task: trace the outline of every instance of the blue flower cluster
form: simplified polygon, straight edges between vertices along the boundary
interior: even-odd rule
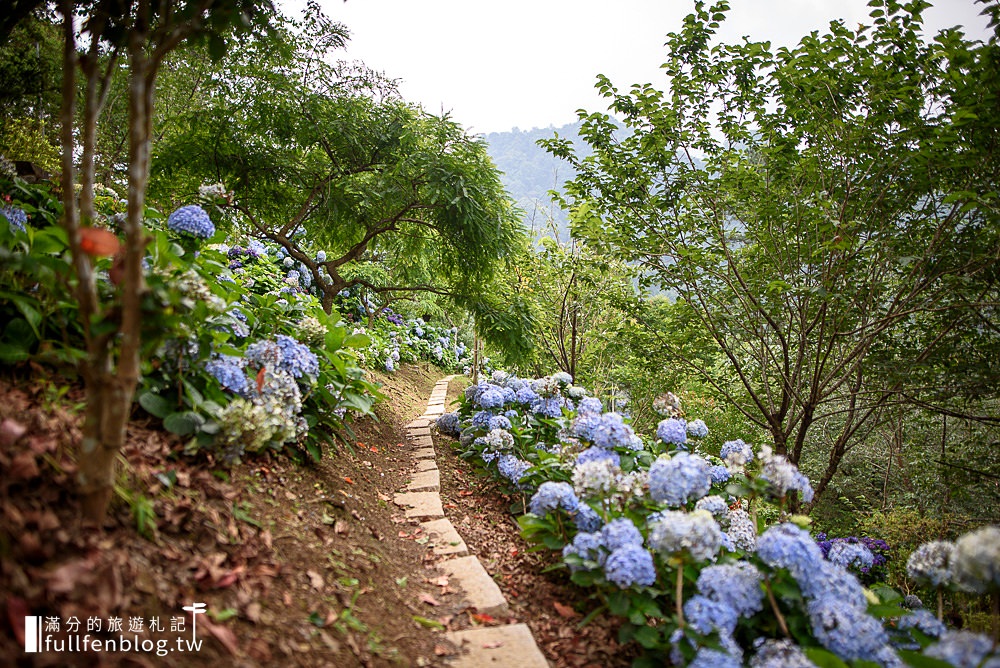
[[[215,227],[207,213],[199,205],[188,205],[179,208],[169,215],[167,223],[170,230],[182,234],[201,239],[207,239],[215,235]]]
[[[222,355],[216,355],[205,364],[205,370],[217,380],[223,388],[240,396],[245,396],[249,393],[250,385],[243,367],[243,360],[237,357]]]
[[[701,457],[684,452],[680,452],[670,459],[659,458],[649,467],[649,487],[650,495],[654,500],[675,507],[682,506],[691,501],[699,499],[707,494],[711,487],[710,467],[707,461]]]
[[[317,356],[305,345],[286,335],[277,335],[276,342],[278,347],[281,351],[282,357],[278,367],[288,372],[295,378],[309,377],[314,378],[319,374],[319,362]]]
[[[564,482],[545,481],[541,484],[529,502],[529,512],[538,516],[543,516],[550,512],[560,509],[570,512],[575,511],[579,505],[579,501],[571,485]]]
[[[652,586],[656,581],[656,571],[652,556],[649,551],[643,548],[641,543],[629,543],[615,549],[607,556],[604,565],[604,572],[606,579],[623,589],[634,586]]]
[[[657,427],[657,437],[666,444],[681,445],[686,444],[687,432],[686,424],[684,420],[679,418],[668,418],[661,421]]]
[[[456,412],[443,413],[437,420],[436,423],[437,430],[441,433],[446,435],[455,437],[459,436],[461,432],[460,417]]]
[[[4,218],[8,221],[11,231],[15,231],[25,232],[28,219],[26,212],[19,208],[9,205],[0,206],[0,217]]]

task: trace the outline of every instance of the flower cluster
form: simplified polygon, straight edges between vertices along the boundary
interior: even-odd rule
[[[199,205],[188,205],[179,208],[169,215],[167,223],[169,229],[177,233],[199,239],[207,239],[215,235],[215,227],[207,213]]]
[[[0,206],[0,217],[7,219],[10,229],[14,231],[26,232],[27,214],[22,209],[9,205]]]

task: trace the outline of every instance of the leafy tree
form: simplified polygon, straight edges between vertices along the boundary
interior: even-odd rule
[[[78,474],[84,518],[97,523],[103,518],[113,489],[115,461],[122,445],[139,374],[142,304],[146,291],[140,264],[147,244],[142,225],[149,168],[149,154],[156,79],[165,57],[187,39],[207,40],[216,56],[225,51],[227,34],[265,24],[271,10],[270,3],[253,0],[217,0],[154,2],[147,0],[59,0],[58,9],[62,22],[62,77],[60,119],[62,198],[62,220],[71,252],[78,311],[87,353],[79,365],[85,385],[87,400]],[[95,220],[94,153],[97,123],[119,58],[127,62],[129,75],[128,116],[128,205],[123,249],[90,227]],[[116,253],[117,293],[109,300],[99,297],[92,257]],[[0,38],[7,38],[10,29],[41,3],[19,2],[0,27]],[[81,75],[81,123],[77,127],[77,69]],[[74,185],[79,174],[79,197]]]
[[[954,346],[993,381],[991,395],[995,397],[998,343],[997,301],[998,195],[998,45],[969,42],[955,29],[943,31],[928,42],[921,37],[921,14],[927,2],[873,2],[873,25],[851,29],[835,21],[825,34],[810,33],[796,47],[772,52],[768,43],[713,44],[714,35],[729,6],[723,1],[709,8],[702,2],[667,43],[669,92],[640,84],[623,93],[602,76],[598,86],[631,135],[616,132],[617,123],[605,114],[583,115],[582,135],[595,154],[580,160],[566,141],[549,140],[548,150],[569,160],[579,176],[566,185],[574,232],[592,246],[638,265],[646,283],[667,290],[689,309],[727,362],[726,369],[673,348],[669,356],[770,435],[776,451],[820,469],[815,497],[821,497],[846,454],[878,424],[887,408],[918,396],[930,407],[936,395],[925,387],[924,367],[947,377],[951,394],[985,386],[949,369]],[[973,417],[995,422],[988,406]]]
[[[157,181],[165,187],[184,183],[191,192],[203,183],[221,181],[233,192],[232,205],[237,223],[256,236],[278,243],[312,275],[312,282],[321,290],[324,309],[331,310],[337,293],[354,286],[364,289],[378,307],[414,291],[440,294],[472,307],[487,310],[483,300],[503,259],[525,241],[515,211],[503,189],[482,141],[467,135],[456,122],[427,114],[399,98],[392,83],[362,68],[327,64],[328,52],[342,45],[347,32],[315,13],[300,26],[290,25],[266,39],[249,42],[227,59],[198,99],[156,146]]]

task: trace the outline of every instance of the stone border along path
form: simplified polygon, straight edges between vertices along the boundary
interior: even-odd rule
[[[424,520],[420,525],[429,538],[434,554],[446,558],[436,566],[459,586],[465,595],[464,605],[491,616],[503,616],[509,614],[508,604],[497,585],[476,556],[469,555],[467,546],[450,521],[444,515],[440,495],[440,480],[431,433],[431,424],[445,412],[445,401],[449,383],[455,376],[449,376],[438,381],[431,394],[425,414],[406,425],[409,444],[414,448],[415,470],[405,491],[395,494],[394,502],[405,509],[405,517]],[[480,668],[484,666],[527,668],[548,668],[549,664],[539,649],[527,625],[517,623],[499,626],[476,628],[445,633],[444,637],[468,652],[449,661],[451,668]]]

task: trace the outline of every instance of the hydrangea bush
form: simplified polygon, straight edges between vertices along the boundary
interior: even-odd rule
[[[520,521],[525,539],[555,551],[574,583],[592,589],[602,608],[621,618],[620,639],[636,641],[644,650],[641,665],[738,666],[805,666],[1000,665],[1000,657],[989,638],[948,630],[928,611],[909,609],[903,596],[874,581],[891,552],[885,542],[866,538],[833,539],[808,533],[809,517],[791,514],[791,498],[812,499],[812,484],[793,464],[767,446],[755,448],[741,440],[726,441],[717,454],[703,451],[699,443],[709,432],[702,420],[685,420],[681,411],[665,411],[653,437],[638,435],[620,414],[603,411],[602,403],[562,373],[531,381],[499,371],[466,389],[457,411],[440,417],[437,430],[457,439],[458,452],[527,498]],[[929,547],[927,557],[913,557],[912,574],[982,593],[1000,590],[1000,529],[991,527],[961,539],[943,556]],[[961,545],[963,557],[961,569],[953,564]]]

